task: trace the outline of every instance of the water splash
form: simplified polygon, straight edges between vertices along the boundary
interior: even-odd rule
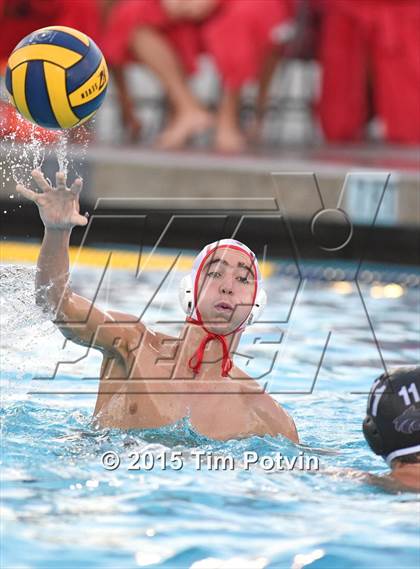
[[[32,161],[33,169],[41,169],[42,166],[45,159],[45,148],[42,143],[42,141],[35,136],[35,125],[32,125],[32,134],[30,147],[32,151]]]
[[[31,187],[31,170],[46,167],[46,162],[57,161],[57,166],[52,167],[64,172],[67,176],[70,172],[78,177],[85,159],[89,143],[92,139],[93,121],[90,121],[89,125],[83,125],[71,130],[53,130],[43,129],[25,119],[17,113],[13,114],[12,107],[6,102],[6,98],[0,84],[0,167],[1,171],[0,184],[0,191],[6,191],[11,195],[11,188],[18,183]]]
[[[60,134],[56,148],[56,153],[59,169],[60,172],[64,172],[66,178],[68,174],[69,160],[67,156],[68,144],[68,136],[65,130]]]
[[[50,320],[51,315],[44,312],[35,302],[35,288],[34,284],[35,280],[36,269],[22,266],[12,265],[0,267],[0,300],[1,304],[0,319],[1,327],[3,331],[7,331],[7,335],[16,332],[20,332],[25,328],[41,324]]]
[[[35,354],[37,349],[42,350],[42,346],[45,350],[45,338],[51,336],[56,330],[51,320],[51,316],[35,303],[35,285],[34,287],[36,269],[19,266],[2,266],[0,270],[0,349],[2,354],[1,361],[1,374],[11,368],[22,375],[32,367],[36,356],[31,357],[31,354]]]
[[[4,166],[4,173],[1,180],[2,188],[5,188],[7,183],[13,181],[17,183],[30,184],[30,170],[42,167],[45,159],[45,146],[42,140],[37,135],[37,127],[18,116],[16,120],[16,127],[14,131],[6,135],[1,142],[0,149]],[[27,139],[26,143],[20,143],[19,141],[24,132]]]

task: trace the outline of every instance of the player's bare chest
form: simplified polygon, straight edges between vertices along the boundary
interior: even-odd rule
[[[183,357],[183,345],[178,341],[172,339],[168,340],[162,339],[151,341],[146,338],[140,345],[131,345],[125,357],[125,366],[128,379],[157,380],[172,380],[193,379],[193,374]]]

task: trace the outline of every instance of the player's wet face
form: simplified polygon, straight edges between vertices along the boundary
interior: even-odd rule
[[[207,259],[199,276],[198,287],[198,308],[205,326],[212,331],[225,334],[234,330],[247,319],[252,309],[256,283],[254,278],[255,269],[247,253],[230,248],[219,248]]]

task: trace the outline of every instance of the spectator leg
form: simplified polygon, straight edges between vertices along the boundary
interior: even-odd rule
[[[240,89],[235,89],[225,88],[221,100],[218,111],[215,144],[216,149],[221,152],[234,153],[242,151],[245,146],[245,139],[239,127],[238,113],[240,98]]]
[[[340,5],[332,3],[330,10],[325,16],[321,54],[322,72],[322,90],[319,110],[321,123],[326,139],[330,141],[356,141],[364,138],[364,129],[367,117],[367,93],[366,60],[368,49],[365,36],[357,19],[340,10]]]
[[[189,86],[179,58],[169,42],[158,32],[148,27],[141,27],[134,33],[132,49],[139,60],[150,68],[158,76],[166,90],[173,109],[173,117],[170,123],[160,136],[158,147],[165,149],[174,149],[182,146],[194,135],[208,129],[212,124],[212,116],[200,103],[193,94]]]
[[[119,103],[119,107],[121,112],[121,117],[124,129],[128,136],[130,142],[136,142],[139,140],[141,131],[141,123],[135,113],[133,101],[130,95],[124,73],[124,68],[121,66],[116,66],[111,69],[117,91],[117,95]]]
[[[420,54],[419,41],[420,19],[420,7],[414,2],[390,8],[390,20],[387,30],[380,31],[388,34],[388,46],[384,41],[376,41],[374,48],[375,82],[374,88],[375,104],[379,115],[384,122],[386,139],[391,142],[410,144],[420,144],[420,98],[419,94],[420,78]]]
[[[260,142],[263,123],[272,79],[280,61],[280,50],[274,50],[265,58],[258,80],[258,88],[255,106],[255,118],[247,132],[248,138],[254,142]]]

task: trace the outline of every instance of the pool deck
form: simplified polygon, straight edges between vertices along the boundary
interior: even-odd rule
[[[273,210],[273,199],[281,192],[286,215],[302,219],[311,218],[314,212],[307,204],[314,201],[315,174],[323,201],[331,207],[336,207],[343,186],[353,186],[345,194],[358,192],[353,188],[362,178],[373,180],[375,186],[389,174],[393,190],[397,192],[392,219],[388,219],[386,224],[415,226],[419,224],[419,192],[420,147],[396,147],[373,144],[364,145],[323,146],[265,149],[238,156],[226,156],[196,151],[163,152],[134,146],[120,147],[92,145],[81,159],[81,149],[73,145],[68,152],[77,160],[83,159],[83,169],[87,181],[84,192],[84,200],[91,208],[136,209],[231,209],[250,210],[263,208],[269,211]],[[13,184],[6,184],[6,192],[13,191]],[[367,195],[372,187],[365,184],[364,191]],[[57,167],[54,159],[50,167]],[[350,181],[356,177],[358,182]]]
[[[229,156],[195,150],[166,152],[132,146],[115,147],[91,144],[87,151],[77,146],[68,147],[67,152],[86,182],[82,196],[82,211],[89,211],[90,216],[124,215],[124,224],[119,220],[113,228],[97,233],[99,241],[111,239],[110,232],[114,232],[113,240],[130,242],[130,218],[147,214],[178,216],[186,215],[213,216],[219,215],[258,218],[245,229],[246,238],[256,236],[262,226],[273,235],[276,230],[274,218],[302,225],[302,240],[306,227],[315,221],[332,227],[333,234],[350,226],[360,226],[364,232],[373,224],[379,229],[380,241],[370,256],[374,260],[414,263],[417,257],[415,243],[420,231],[420,189],[419,185],[420,147],[385,146],[378,144],[329,146],[285,147],[266,148],[238,156]],[[13,214],[13,218],[4,215],[6,236],[39,237],[39,220],[32,206],[23,205],[22,209],[17,209],[17,200],[11,201],[8,195],[14,192],[14,183],[5,158],[14,155],[15,162],[23,148],[7,146],[3,141],[0,146],[0,158],[4,166],[3,187],[0,196],[2,208]],[[215,227],[196,219],[196,224],[182,230],[184,240],[190,240],[192,233],[201,233],[201,239],[214,240]],[[57,157],[52,149],[46,153],[43,169],[52,178],[57,167]],[[348,253],[355,258],[359,255],[354,249]],[[317,253],[308,251],[303,254],[312,257]],[[399,259],[399,251],[404,251],[404,259]],[[326,215],[316,216],[326,210]]]

